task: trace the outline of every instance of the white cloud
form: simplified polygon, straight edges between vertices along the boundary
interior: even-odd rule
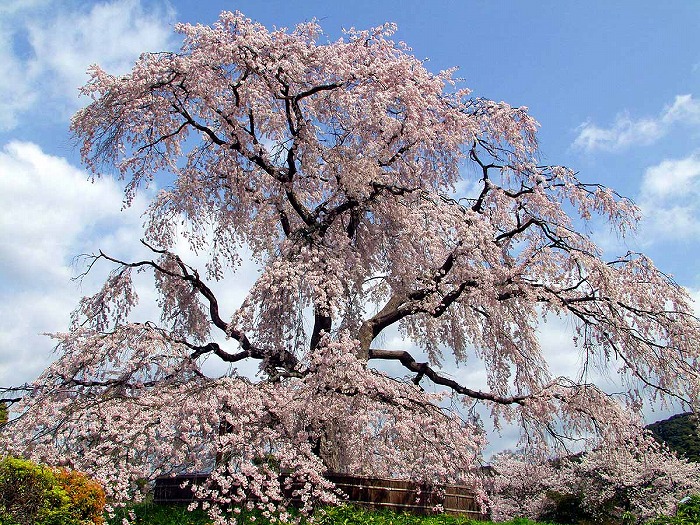
[[[145,205],[140,199],[135,208],[121,212],[122,192],[111,179],[100,179],[93,183],[89,182],[86,174],[59,157],[48,155],[33,143],[11,142],[0,151],[0,277],[0,385],[17,384],[33,379],[48,363],[52,342],[41,333],[66,330],[70,314],[81,294],[76,284],[69,279],[75,274],[71,263],[76,253],[96,251],[99,232],[109,231],[116,235],[138,239],[141,227],[140,211]]]
[[[36,13],[29,7],[52,3],[38,0],[20,10],[17,2],[7,6],[5,20],[0,25],[0,58],[6,67],[0,82],[0,130],[11,130],[17,125],[19,116],[31,108],[37,100],[41,100],[44,113],[60,117],[70,114],[79,106],[78,88],[87,82],[86,70],[92,64],[97,63],[110,73],[118,74],[125,73],[142,51],[160,51],[172,48],[174,11],[165,4],[152,4],[147,11],[138,0],[115,0],[111,2],[94,4],[87,13],[79,10],[86,6],[78,4],[72,10],[51,6]],[[53,13],[47,18],[43,13]]]
[[[601,128],[589,121],[579,127],[579,134],[572,145],[576,148],[587,151],[600,150],[612,151],[622,149],[634,144],[649,144],[661,137],[664,133],[662,126],[655,119],[646,119],[634,120],[630,118],[628,114],[622,114],[617,116],[612,126],[608,128]]]
[[[4,242],[0,250],[0,262],[8,273],[18,278],[34,275],[41,275],[51,279],[63,276],[56,273],[55,261],[60,261],[72,250],[82,234],[99,225],[102,221],[115,219],[121,206],[122,196],[116,184],[109,179],[102,179],[93,184],[88,181],[85,173],[69,164],[63,159],[44,154],[39,147],[31,143],[12,142],[0,152],[0,183],[2,187],[0,198],[0,221],[3,225]]]
[[[34,379],[50,362],[53,343],[44,333],[64,331],[68,328],[70,312],[76,307],[81,296],[94,293],[113,266],[105,262],[94,268],[81,284],[70,279],[85,268],[75,265],[75,256],[82,253],[94,253],[100,250],[124,260],[141,260],[153,255],[141,245],[143,214],[153,190],[137,197],[130,209],[122,210],[123,189],[113,179],[105,178],[90,182],[86,173],[60,157],[49,155],[33,143],[14,141],[0,149],[0,303],[0,386],[17,385]],[[224,318],[232,314],[241,303],[257,276],[257,266],[243,248],[241,255],[243,260],[235,275],[220,283],[209,283],[219,300]],[[133,316],[134,320],[159,321],[160,316],[151,275],[139,273],[135,278],[140,300]],[[199,268],[204,268],[207,255],[193,253],[182,236],[174,249],[185,261]],[[212,359],[204,369],[211,374],[226,373],[228,365]],[[239,365],[240,372],[253,376],[257,369],[257,362],[244,362]],[[216,333],[213,338],[224,347],[235,351],[236,343]]]
[[[689,192],[699,193],[698,183],[700,179],[700,156],[693,155],[687,158],[676,160],[665,160],[658,164],[647,169],[643,177],[642,192],[648,198],[660,199],[682,196]]]
[[[645,172],[642,183],[639,203],[644,216],[643,226],[647,240],[659,237],[666,239],[687,240],[700,238],[700,154],[693,154],[685,158],[677,159],[667,159],[654,166],[649,167]]]
[[[636,145],[647,145],[655,142],[668,133],[674,123],[682,123],[692,125],[700,125],[700,102],[689,94],[676,96],[673,104],[666,106],[662,112],[656,117],[649,117],[634,119],[627,113],[618,114],[610,127],[601,127],[588,120],[578,128],[578,135],[572,144],[574,148],[589,152],[598,150],[605,151],[618,151]]]
[[[172,32],[173,11],[162,8],[146,13],[139,0],[118,0],[113,2],[94,5],[90,11],[80,17],[72,13],[63,13],[53,20],[28,24],[29,39],[36,57],[34,67],[52,73],[56,78],[55,88],[62,96],[76,98],[79,87],[87,81],[86,70],[89,65],[97,63],[110,73],[121,74],[128,71],[136,58],[144,51],[160,51],[170,47],[169,42]]]
[[[692,95],[688,94],[684,95],[678,95],[671,106],[667,107],[662,115],[662,120],[666,123],[681,122],[685,122],[693,124],[700,124],[700,101],[693,99]]]

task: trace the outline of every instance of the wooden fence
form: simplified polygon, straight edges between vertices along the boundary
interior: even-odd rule
[[[481,510],[471,489],[465,486],[451,485],[428,486],[409,481],[392,479],[363,477],[338,474],[327,474],[326,478],[334,483],[339,490],[346,496],[348,502],[371,508],[385,508],[400,512],[408,512],[416,514],[433,514],[440,511],[450,514],[467,515],[474,519],[484,520],[488,518]],[[191,486],[204,483],[208,477],[207,473],[157,478],[154,491],[154,502],[159,503],[190,503],[194,498]],[[187,487],[181,487],[187,481]]]
[[[400,512],[404,511],[419,514],[433,514],[439,509],[449,514],[457,514],[468,515],[476,519],[484,519],[488,518],[481,511],[473,492],[469,487],[456,485],[444,485],[430,486],[404,480],[352,476],[337,474],[329,474],[325,477],[331,481],[346,495],[349,502],[372,508],[387,508]]]
[[[194,496],[192,488],[193,485],[201,485],[207,481],[209,474],[184,474],[182,475],[160,477],[156,479],[154,489],[154,502],[160,504],[176,504],[189,503],[194,500]]]

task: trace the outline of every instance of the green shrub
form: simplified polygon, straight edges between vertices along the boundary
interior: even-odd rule
[[[0,428],[5,425],[8,421],[9,417],[9,413],[7,403],[3,401],[0,401]]]
[[[700,524],[700,495],[693,495],[684,502],[679,504],[675,516],[662,516],[648,522],[648,525],[695,525]]]
[[[55,471],[47,467],[23,459],[8,457],[0,461],[0,524],[5,525],[101,525],[104,505],[104,493],[101,487],[82,473],[63,471]]]

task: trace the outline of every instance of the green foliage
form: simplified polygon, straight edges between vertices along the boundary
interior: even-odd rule
[[[342,506],[329,508],[319,512],[315,521],[320,525],[496,525],[492,522],[478,521],[465,516],[442,514],[437,514],[422,516],[405,513],[398,513],[387,510],[368,510],[352,506]],[[502,522],[497,525],[554,525],[550,523],[535,522],[524,518],[516,518],[507,522]]]
[[[113,518],[107,518],[108,525],[121,525],[124,517],[129,518],[130,523],[134,525],[207,525],[211,523],[211,519],[202,510],[197,510],[190,512],[185,506],[177,505],[164,505],[142,504],[126,509],[117,509]]]
[[[673,516],[662,516],[648,522],[648,525],[695,525],[700,524],[700,495],[693,495],[686,501],[678,505],[677,513]]]
[[[421,516],[384,510],[369,510],[351,506],[340,506],[318,510],[313,522],[318,525],[497,525],[490,522],[485,522],[472,520],[465,517],[440,514]],[[184,506],[172,505],[163,505],[144,504],[135,506],[130,509],[135,519],[130,520],[133,525],[207,525],[212,522],[201,509],[190,513]],[[259,511],[243,512],[235,517],[240,525],[267,525],[271,522],[263,518]],[[518,518],[498,525],[552,525],[554,524],[538,523],[522,518]],[[121,525],[122,518],[128,516],[128,510],[121,510],[112,518],[108,519],[108,525]],[[308,521],[302,519],[301,524],[308,525]]]
[[[5,525],[97,525],[103,524],[102,515],[104,504],[104,493],[101,487],[83,474],[64,471],[54,471],[48,467],[19,458],[7,457],[0,461],[0,524]]]
[[[0,521],[5,525],[71,524],[69,509],[70,499],[57,481],[53,472],[48,468],[25,460],[9,457],[0,462]]]
[[[470,525],[484,522],[476,522],[465,517],[440,514],[421,516],[405,513],[399,513],[386,510],[369,510],[351,506],[341,506],[326,509],[320,512],[317,518],[319,525],[439,525]],[[520,525],[527,525],[524,520]]]
[[[8,408],[6,402],[2,401],[0,401],[0,427],[1,427],[7,423],[9,418],[9,413]]]
[[[697,418],[694,414],[688,413],[675,415],[668,419],[656,422],[646,426],[660,442],[664,443],[672,450],[676,452],[679,456],[684,457],[691,461],[700,462],[700,432],[698,431]]]

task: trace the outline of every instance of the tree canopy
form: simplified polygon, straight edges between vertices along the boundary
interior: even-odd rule
[[[431,72],[401,43],[393,42],[394,25],[347,32],[342,40],[329,41],[315,22],[271,31],[237,13],[224,12],[213,26],[180,24],[181,51],[143,54],[128,75],[114,76],[96,66],[82,92],[93,100],[71,122],[85,165],[97,176],[110,167],[124,180],[127,205],[144,188],[168,177],[147,208],[143,243],[152,256],[138,261],[99,251],[88,258],[88,267],[107,262],[114,268],[100,291],[80,301],[70,330],[56,336],[60,356],[32,386],[5,434],[14,449],[48,461],[69,463],[106,481],[113,496],[126,498],[138,479],[189,469],[214,469],[210,495],[225,507],[252,495],[270,512],[288,501],[280,470],[300,482],[303,502],[333,501],[332,487],[321,475],[328,469],[438,481],[458,479],[478,486],[477,471],[485,439],[477,418],[469,416],[476,402],[487,407],[494,418],[521,424],[523,443],[534,446],[564,445],[568,438],[614,440],[639,427],[638,410],[645,396],[675,397],[692,404],[697,397],[700,330],[685,291],[641,253],[626,253],[606,261],[584,226],[593,216],[604,217],[621,236],[636,225],[640,213],[632,202],[603,185],[586,183],[570,168],[540,164],[536,139],[537,123],[524,108],[473,96],[449,71]],[[610,366],[620,374],[625,392],[612,397],[581,376],[554,377],[542,351],[536,327],[548,315],[571,319],[573,341],[587,366]],[[261,271],[239,309],[219,302],[211,282],[230,277],[249,254]],[[138,297],[132,277],[139,271],[153,274],[161,319],[131,319]],[[485,371],[487,388],[458,382],[442,366],[443,358]],[[393,326],[420,347],[426,358],[376,343]],[[214,378],[202,372],[202,362],[210,357],[232,364],[230,373]],[[205,268],[196,268],[176,251],[184,237],[190,250],[209,257]],[[238,374],[234,365],[244,360],[259,361],[260,374],[255,380]],[[376,360],[400,363],[405,374],[393,377],[370,366]]]

